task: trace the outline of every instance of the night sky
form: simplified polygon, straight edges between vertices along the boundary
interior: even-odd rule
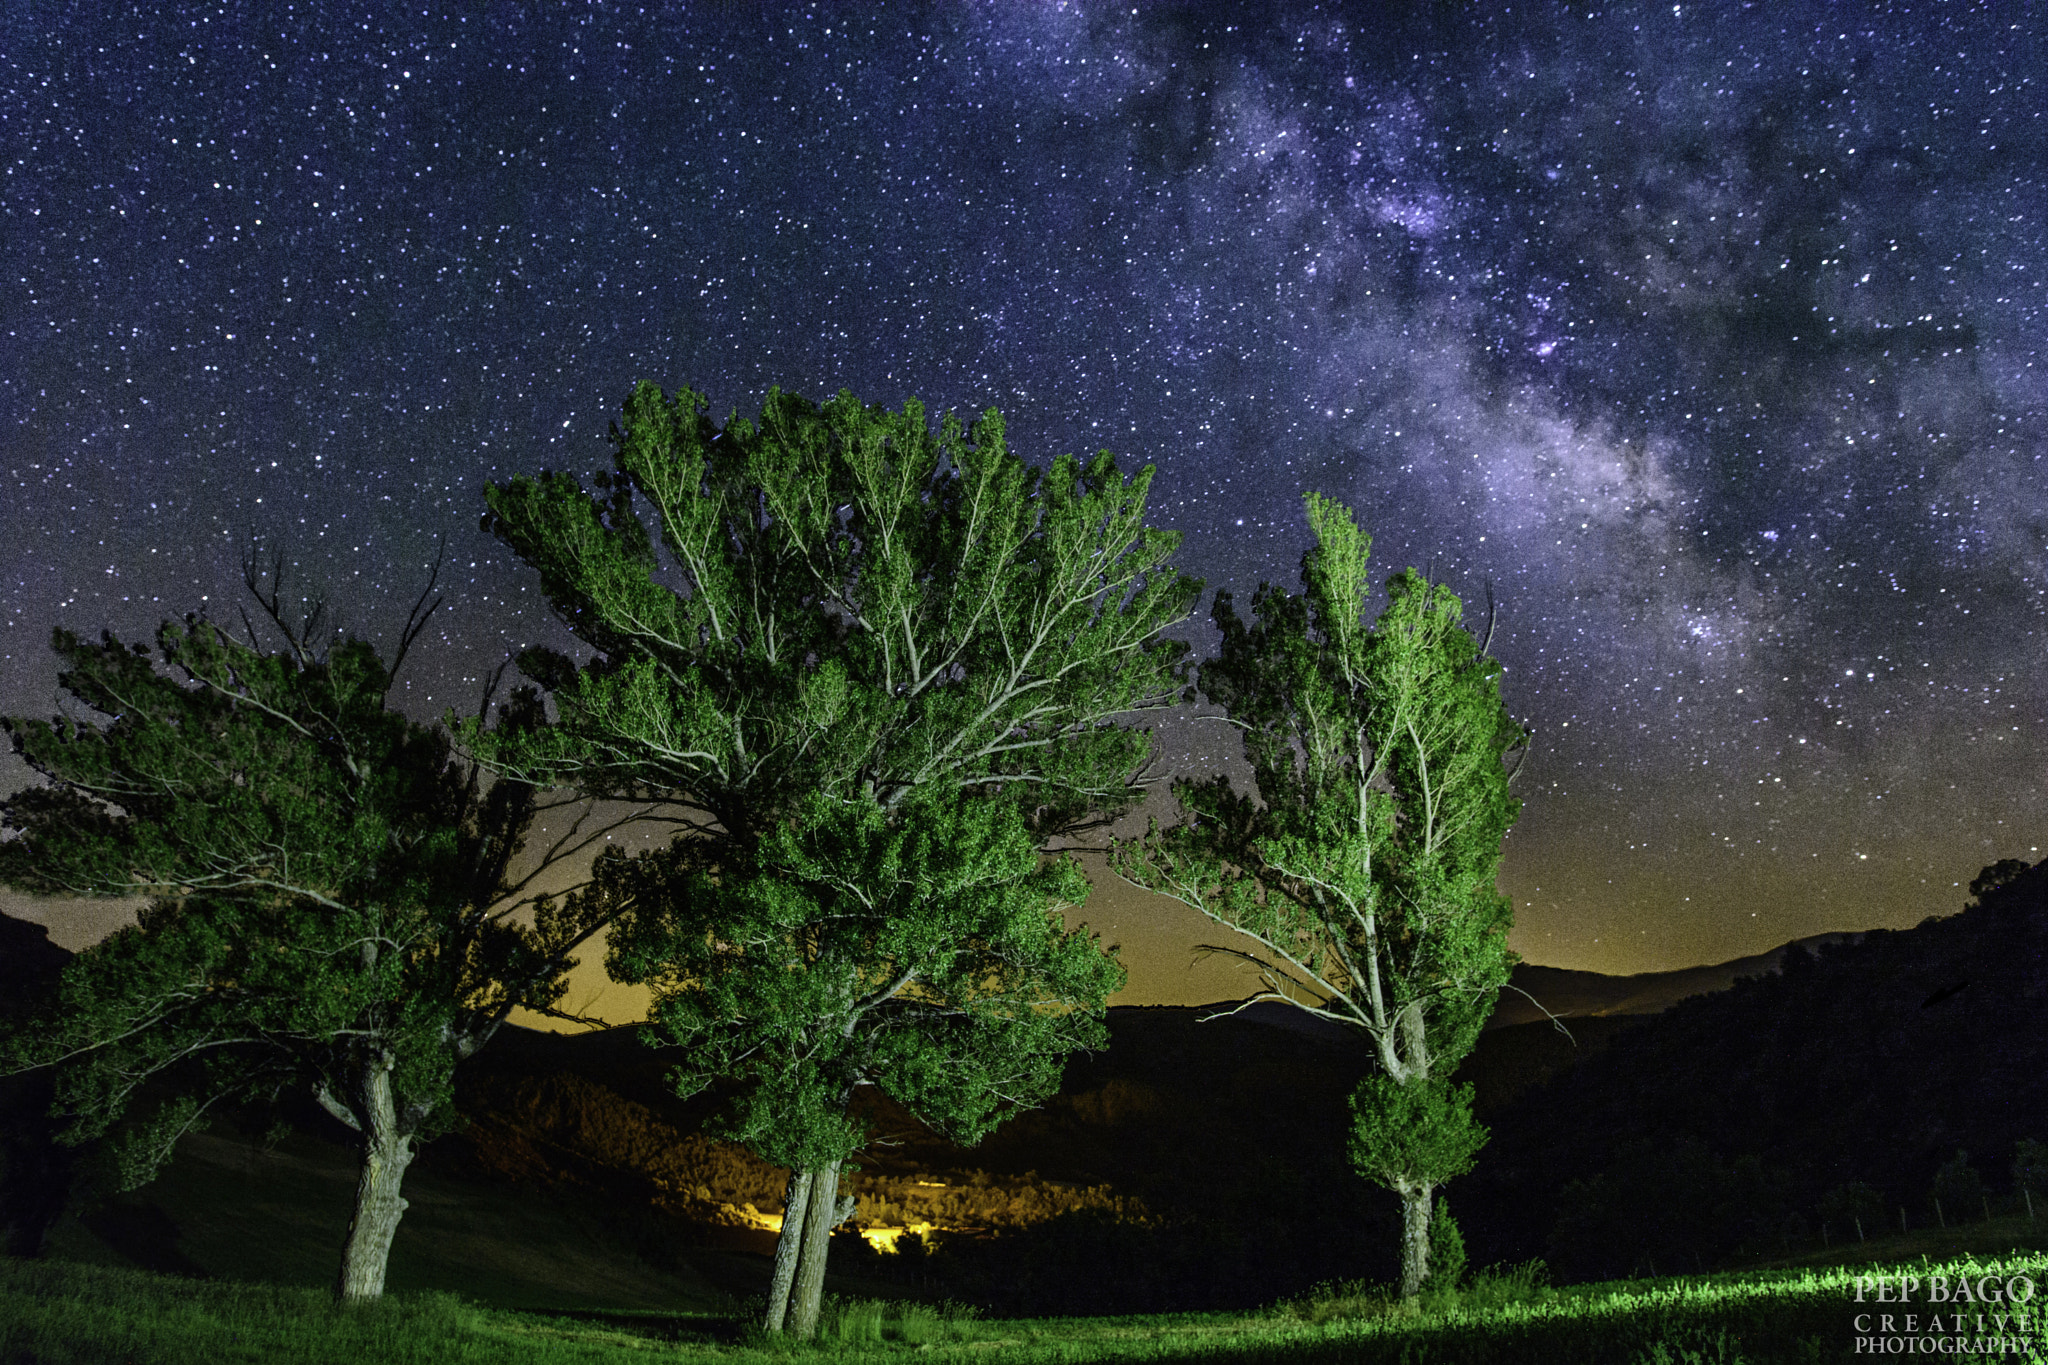
[[[2039,16],[2018,6],[1767,4],[1437,8],[1429,20],[1371,7],[992,4],[931,7],[625,6],[9,6],[0,18],[0,711],[46,715],[57,709],[51,625],[144,639],[164,616],[234,610],[251,541],[281,546],[348,627],[389,642],[445,536],[448,601],[408,669],[404,704],[422,718],[473,704],[482,675],[524,644],[562,640],[531,576],[477,528],[487,481],[604,464],[607,425],[636,380],[691,386],[749,414],[767,387],[1003,414],[1027,458],[1110,447],[1129,468],[1155,463],[1154,522],[1184,532],[1183,565],[1216,588],[1295,580],[1310,487],[1354,506],[1385,574],[1415,563],[1481,604],[1492,584],[1509,707],[1538,733],[1501,882],[1517,903],[1516,948],[1541,964],[1636,972],[1729,958],[1822,930],[1904,926],[1960,907],[1979,867],[2048,845],[2048,459],[2048,97]],[[1134,1001],[1208,991],[1184,970],[1198,927],[1127,890],[1107,890],[1089,917],[1135,951]],[[1224,727],[1183,723],[1165,736],[1182,771],[1219,762]]]

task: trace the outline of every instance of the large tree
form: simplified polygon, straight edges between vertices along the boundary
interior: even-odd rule
[[[879,1085],[932,1125],[966,1139],[1053,1089],[1064,1052],[1100,1039],[1099,1011],[1121,973],[1088,939],[1066,932],[1058,912],[1084,894],[1075,869],[1039,863],[1046,840],[1129,807],[1150,739],[1124,719],[1175,701],[1184,647],[1160,638],[1200,591],[1167,564],[1178,538],[1143,525],[1149,469],[1126,481],[1108,453],[1035,471],[1008,449],[998,414],[932,427],[916,401],[893,413],[843,394],[823,406],[771,391],[758,421],[711,422],[698,395],[641,385],[627,402],[614,465],[591,493],[561,473],[492,488],[488,524],[537,570],[560,618],[592,653],[586,663],[532,650],[520,666],[552,694],[556,725],[489,750],[491,761],[533,780],[570,782],[590,796],[666,802],[696,825],[658,854],[603,861],[592,897],[617,914],[615,971],[656,984],[655,1034],[687,1045],[677,1084],[690,1091],[716,1073],[741,1079],[728,1129],[793,1170],[767,1323],[814,1330],[840,1170],[865,1137],[846,1107],[859,1086]],[[644,504],[668,552],[664,563],[639,518]]]
[[[368,642],[318,638],[317,616],[287,617],[275,565],[266,591],[251,562],[249,582],[284,643],[270,650],[195,616],[160,628],[156,649],[55,632],[61,687],[92,716],[2,720],[17,753],[44,779],[0,803],[12,839],[0,844],[0,881],[35,894],[150,897],[137,922],[82,952],[65,968],[55,1009],[9,1030],[0,1069],[57,1066],[57,1105],[74,1143],[112,1133],[124,1185],[144,1183],[214,1105],[305,1092],[354,1133],[360,1176],[335,1290],[345,1302],[378,1298],[416,1144],[452,1121],[452,1074],[519,1006],[554,1013],[575,948],[599,927],[588,907],[529,895],[533,874],[512,875],[537,803],[535,788],[516,779],[493,781],[455,755],[444,732],[412,722],[388,704],[394,672],[433,608],[423,593],[389,667]],[[538,723],[539,699],[527,688],[499,709],[498,734]],[[587,836],[572,825],[551,852],[562,856]]]
[[[718,1131],[792,1171],[768,1322],[808,1334],[818,1306],[830,1229],[848,1210],[835,1198],[840,1173],[868,1136],[848,1106],[857,1087],[877,1085],[951,1141],[970,1146],[1005,1117],[1055,1091],[1067,1052],[1102,1045],[1101,1006],[1123,980],[1123,969],[1085,933],[1065,931],[1059,911],[1084,902],[1088,883],[1070,859],[1045,859],[1014,805],[934,783],[910,793],[894,809],[812,793],[774,825],[746,869],[726,868],[716,880],[674,849],[654,858],[602,860],[599,884],[638,908],[613,931],[612,974],[654,985],[653,1036],[681,1046],[673,1081],[684,1095],[722,1080],[735,1090]]]
[[[1376,1065],[1353,1099],[1352,1157],[1362,1173],[1395,1191],[1403,1204],[1402,1294],[1415,1295],[1427,1275],[1433,1192],[1469,1166],[1487,1134],[1471,1117],[1469,1090],[1447,1079],[1475,1042],[1514,960],[1506,944],[1512,907],[1494,886],[1503,838],[1517,813],[1506,759],[1527,741],[1499,699],[1500,668],[1462,625],[1459,599],[1411,569],[1390,579],[1385,610],[1369,622],[1368,541],[1344,506],[1311,493],[1305,503],[1317,544],[1304,556],[1299,595],[1262,584],[1247,625],[1226,592],[1213,605],[1221,650],[1200,672],[1200,686],[1241,732],[1257,791],[1235,791],[1227,777],[1175,786],[1184,818],[1114,850],[1111,866],[1136,883],[1180,900],[1243,937],[1216,949],[1258,965],[1264,986],[1246,1002],[1280,1000],[1358,1031]]]

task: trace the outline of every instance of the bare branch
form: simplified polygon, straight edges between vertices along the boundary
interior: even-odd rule
[[[1536,1006],[1550,1021],[1558,1032],[1562,1033],[1577,1046],[1575,1040],[1561,1018],[1553,1013],[1530,993],[1510,983],[1504,983],[1503,989],[1515,991]]]
[[[387,675],[389,679],[395,680],[402,668],[412,646],[444,599],[436,595],[430,603],[427,598],[433,594],[445,559],[446,539],[444,534],[437,543],[437,554],[427,582],[410,610]],[[502,670],[502,666],[492,677],[484,699],[487,706],[491,690],[495,689],[498,675]]]

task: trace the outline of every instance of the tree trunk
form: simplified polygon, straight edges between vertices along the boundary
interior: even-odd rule
[[[804,1223],[804,1235],[792,1297],[790,1331],[802,1341],[815,1337],[821,1313],[823,1286],[831,1232],[836,1219],[838,1181],[841,1163],[835,1161],[819,1168],[814,1173]]]
[[[1427,1182],[1402,1181],[1395,1187],[1402,1201],[1403,1219],[1403,1251],[1400,1295],[1403,1300],[1414,1299],[1428,1275],[1433,1195],[1433,1185]]]
[[[344,1304],[367,1303],[382,1297],[391,1243],[408,1202],[401,1195],[402,1180],[414,1155],[412,1135],[401,1133],[391,1088],[389,1059],[373,1062],[362,1085],[359,1108],[361,1161],[355,1207],[344,1245],[336,1293]]]
[[[781,1332],[784,1327],[805,1230],[806,1215],[814,1172],[792,1169],[787,1187],[782,1225],[778,1239],[764,1325],[768,1332]]]

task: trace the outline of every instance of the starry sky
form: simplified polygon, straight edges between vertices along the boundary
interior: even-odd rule
[[[1013,446],[1033,458],[1104,448],[1158,469],[1152,510],[1211,588],[1295,580],[1311,487],[1354,506],[1386,574],[1415,563],[1481,604],[1492,590],[1509,707],[1538,733],[1502,875],[1530,961],[1624,973],[1726,959],[1822,930],[1902,927],[1959,908],[1979,867],[2048,845],[2048,400],[2047,53],[2031,8],[2007,5],[1182,6],[1126,4],[261,6],[8,6],[0,29],[0,711],[57,710],[51,625],[144,638],[164,616],[234,610],[245,549],[275,545],[351,629],[389,642],[445,538],[447,602],[408,667],[403,704],[422,717],[473,704],[482,675],[523,645],[561,639],[531,577],[477,527],[485,484],[518,473],[603,466],[608,422],[640,378],[750,413],[767,387],[1005,414]],[[1089,917],[1134,952],[1133,1000],[1202,996],[1215,982],[1185,967],[1200,923],[1126,889],[1104,888]],[[1227,761],[1219,725],[1166,726],[1166,756],[1187,773]]]

